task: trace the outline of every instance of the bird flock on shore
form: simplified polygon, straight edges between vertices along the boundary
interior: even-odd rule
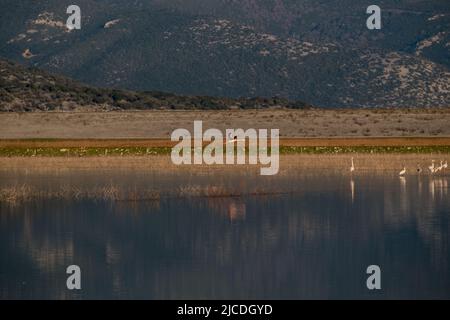
[[[442,159],[440,162],[440,165],[436,165],[435,160],[432,160],[432,162],[430,166],[428,166],[428,171],[429,169],[430,174],[434,174],[444,170],[448,168],[448,163],[446,160],[445,163]],[[354,163],[354,159],[352,156],[351,160],[350,173],[354,172],[356,169]],[[403,169],[399,172],[399,176],[405,176],[407,172],[407,170],[406,166],[403,166]],[[420,174],[421,172],[422,174],[423,170],[420,164],[418,164],[416,170],[416,172]]]

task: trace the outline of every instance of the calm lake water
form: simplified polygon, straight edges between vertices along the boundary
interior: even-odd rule
[[[323,172],[300,172],[272,177],[262,177],[249,172],[192,174],[145,172],[86,172],[34,173],[22,172],[0,172],[0,188],[28,185],[41,192],[39,197],[15,202],[0,202],[0,299],[90,299],[94,298],[183,299],[258,299],[362,298],[367,299],[392,298],[450,298],[450,217],[449,176],[409,176],[402,180],[395,174],[349,176]],[[124,199],[116,200],[80,196],[73,190],[96,190],[109,185],[126,195]],[[82,290],[73,292],[66,289],[66,267],[73,264],[80,266],[82,273]],[[366,286],[366,267],[374,264],[380,266],[382,290],[370,292]],[[56,196],[45,198],[55,190],[66,190],[72,188],[67,197]],[[142,191],[157,190],[159,196],[146,199]]]

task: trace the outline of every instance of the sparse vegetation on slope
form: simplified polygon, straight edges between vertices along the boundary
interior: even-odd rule
[[[79,109],[86,110],[137,110],[160,109],[203,109],[256,108],[280,107],[291,108],[304,108],[308,106],[301,102],[291,102],[286,99],[274,98],[236,99],[202,96],[181,96],[160,92],[139,92],[91,87],[61,76],[53,75],[35,68],[27,68],[12,62],[0,59],[0,111],[36,111],[75,110]]]
[[[361,0],[331,0],[327,1],[299,0],[261,0],[257,1],[201,0],[134,1],[122,0],[99,1],[85,0],[78,4],[89,14],[89,19],[83,19],[83,29],[69,33],[63,26],[67,18],[66,9],[71,2],[64,0],[46,0],[31,6],[19,6],[13,1],[3,6],[4,16],[0,11],[0,56],[28,65],[69,77],[93,86],[110,87],[140,91],[160,91],[193,96],[216,96],[232,98],[270,97],[274,96],[303,101],[322,107],[447,107],[450,103],[449,40],[449,2],[440,0],[403,0],[382,2],[382,29],[374,31],[366,28],[368,2]]]

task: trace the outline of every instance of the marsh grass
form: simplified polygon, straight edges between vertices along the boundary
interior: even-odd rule
[[[66,185],[54,190],[43,190],[33,186],[22,184],[24,185],[17,185],[0,188],[0,203],[2,202],[10,204],[15,204],[21,202],[26,202],[38,200],[82,200],[105,201],[155,201],[160,199],[160,194],[158,191],[150,190],[140,190],[134,189],[122,190],[116,186],[111,185],[107,186],[102,186],[89,189],[83,189],[79,187]]]
[[[298,147],[280,146],[280,154],[348,154],[352,153],[371,154],[422,154],[441,153],[446,154],[450,153],[450,146],[350,146],[343,147],[339,146],[322,147],[324,146],[310,147]]]
[[[0,148],[0,156],[12,157],[16,156],[29,157],[34,157],[38,156],[45,157],[78,157],[101,156],[137,156],[160,155],[170,154],[172,148],[168,147],[124,147],[110,148],[94,147],[82,148],[84,147],[76,148],[31,148],[9,147]]]
[[[148,189],[146,190],[135,188],[124,189],[113,185],[85,189],[75,186],[63,186],[54,190],[43,190],[30,185],[23,184],[0,188],[0,203],[5,203],[11,205],[15,205],[19,203],[41,200],[72,200],[77,201],[81,200],[102,201],[110,201],[114,202],[123,201],[129,201],[133,202],[144,201],[159,201],[162,197],[171,198],[205,197],[208,198],[224,198],[248,196],[258,196],[286,194],[286,192],[272,191],[264,188],[256,187],[246,191],[240,190],[233,190],[220,185],[214,186],[210,186],[191,185],[181,186],[172,191],[160,191]]]
[[[170,155],[172,150],[170,147],[128,147],[106,148],[99,147],[75,148],[32,148],[10,147],[2,147],[0,150],[0,157],[93,157],[102,156],[106,157],[111,156],[143,156]],[[409,153],[433,153],[450,154],[450,146],[442,146],[302,146],[280,146],[279,151],[280,154],[337,154],[360,153],[398,153],[402,154]],[[244,151],[248,154],[248,148]],[[268,152],[271,152],[270,147]]]

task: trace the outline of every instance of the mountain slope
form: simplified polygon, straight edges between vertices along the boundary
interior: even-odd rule
[[[61,76],[53,75],[35,68],[26,68],[15,63],[0,59],[0,111],[33,111],[78,110],[103,110],[107,111],[118,110],[178,109],[216,109],[239,108],[265,108],[274,107],[297,108],[307,108],[306,104],[299,102],[291,102],[281,98],[263,99],[240,99],[236,100],[223,98],[200,96],[179,96],[158,92],[136,92],[121,90],[96,88],[88,86]]]
[[[147,91],[152,90],[172,92],[185,95],[206,95],[231,97],[278,96],[294,100],[300,100],[327,107],[429,107],[450,105],[450,77],[448,55],[448,6],[445,2],[433,0],[426,3],[422,1],[402,0],[393,5],[386,2],[380,2],[386,9],[383,31],[369,32],[365,27],[365,2],[359,0],[331,1],[324,2],[268,0],[262,1],[191,0],[182,2],[173,0],[163,1],[83,0],[79,2],[83,16],[82,30],[69,32],[64,28],[66,1],[46,0],[30,9],[14,4],[10,18],[23,13],[17,23],[0,22],[10,29],[0,37],[0,54],[10,59],[65,75],[95,86]]]

